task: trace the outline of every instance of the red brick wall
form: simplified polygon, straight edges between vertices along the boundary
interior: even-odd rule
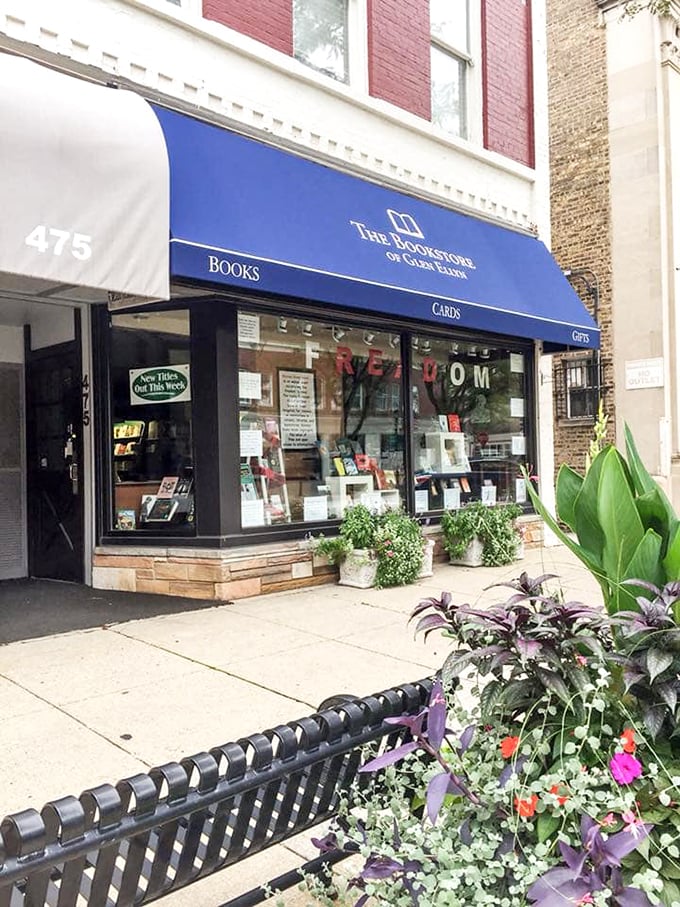
[[[203,14],[206,19],[212,19],[284,53],[293,55],[292,11],[292,0],[269,0],[265,3],[249,2],[242,0],[203,0]]]
[[[482,0],[482,18],[484,121],[484,147],[529,166],[534,166],[533,105],[531,45],[532,47],[530,0]]]
[[[369,92],[371,96],[382,99],[425,119],[430,120],[430,29],[428,0],[416,0],[406,3],[401,0],[368,0],[368,28]]]

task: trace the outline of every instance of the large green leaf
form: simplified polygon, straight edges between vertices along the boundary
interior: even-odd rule
[[[556,504],[558,517],[573,530],[575,526],[575,502],[584,482],[584,478],[564,463],[559,470],[556,488]]]
[[[640,457],[631,432],[629,426],[625,423],[624,430],[627,461],[630,474],[632,480],[637,494],[641,495],[658,487],[658,486],[645,467]],[[672,514],[672,508],[668,503],[668,505]]]
[[[610,596],[610,587],[601,565],[588,551],[561,528],[554,517],[545,506],[529,480],[528,475],[524,471],[525,483],[532,503],[536,511],[561,542],[577,557],[581,560],[598,582],[601,588],[606,606]]]
[[[657,586],[663,585],[663,570],[660,557],[662,544],[661,537],[651,529],[648,529],[620,578],[621,582],[630,579],[642,579]],[[639,610],[636,599],[639,596],[651,597],[652,593],[640,587],[620,585],[614,586],[608,608],[609,614],[621,610]]]
[[[587,474],[574,504],[574,529],[580,543],[592,559],[603,566],[603,555],[605,539],[598,509],[598,503],[600,495],[600,481],[605,462],[610,454],[618,455],[613,447],[607,447],[595,457]]]
[[[628,472],[621,456],[615,448],[610,448],[606,453],[602,464],[597,505],[597,512],[599,519],[599,527],[604,537],[604,545],[602,555],[602,565],[611,582],[617,585],[625,576],[625,570],[635,553],[644,536],[645,531],[637,509],[629,480]],[[584,489],[579,497],[579,501],[585,490],[585,482]]]
[[[664,582],[674,580],[680,579],[680,524],[676,524],[673,531],[663,562],[663,566],[665,573]]]

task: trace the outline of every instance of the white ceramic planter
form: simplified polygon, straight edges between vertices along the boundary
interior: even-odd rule
[[[340,577],[339,584],[358,588],[371,588],[375,583],[378,562],[373,549],[355,549],[343,559],[339,566]]]
[[[470,543],[464,553],[458,557],[450,556],[450,564],[472,567],[482,566],[483,562],[482,560],[483,542],[476,536]]]
[[[419,579],[429,577],[433,575],[433,556],[435,545],[434,539],[426,539],[424,543],[423,554],[423,562],[421,570],[418,576]]]

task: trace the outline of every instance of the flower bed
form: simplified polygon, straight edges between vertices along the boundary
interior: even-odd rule
[[[412,739],[392,752],[369,759],[362,771],[381,771],[380,793],[353,790],[338,826],[321,848],[358,848],[366,863],[353,884],[359,889],[358,906],[373,895],[382,904],[454,907],[528,907],[680,905],[680,708],[680,582],[660,590],[645,586],[636,610],[608,616],[599,609],[564,601],[544,588],[551,577],[520,576],[507,601],[484,610],[467,605],[455,606],[449,593],[422,601],[414,612],[420,632],[442,631],[455,643],[426,709],[416,716],[393,720],[410,728]],[[467,678],[456,691],[453,681]]]

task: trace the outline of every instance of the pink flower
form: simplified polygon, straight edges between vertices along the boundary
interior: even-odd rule
[[[614,779],[619,785],[625,785],[629,784],[642,775],[642,765],[633,755],[626,753],[616,753],[609,762],[611,772]]]
[[[616,820],[615,819],[614,814],[610,812],[603,819],[599,821],[599,826],[606,827],[614,825]]]
[[[644,832],[644,824],[641,818],[637,816],[631,811],[622,812],[621,818],[625,825],[624,830],[632,834],[636,839],[640,834],[640,827]]]

